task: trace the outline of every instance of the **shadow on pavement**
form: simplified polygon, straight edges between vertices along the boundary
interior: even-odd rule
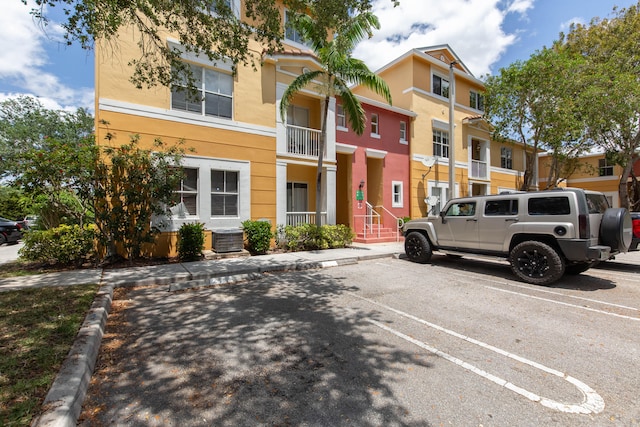
[[[104,341],[102,345],[116,349],[110,353],[102,350],[79,425],[127,425],[131,426],[172,425],[188,426],[319,425],[330,426],[353,425],[426,426],[428,422],[410,414],[388,384],[389,379],[419,364],[429,367],[409,353],[377,338],[365,318],[376,319],[375,313],[345,307],[341,294],[357,290],[319,272],[267,275],[264,279],[237,285],[169,293],[158,287],[132,289],[128,291],[129,306],[122,312],[127,326],[115,337]]]

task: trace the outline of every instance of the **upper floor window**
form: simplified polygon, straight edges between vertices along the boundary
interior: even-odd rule
[[[608,163],[606,158],[602,158],[604,159],[599,159],[598,164],[599,162],[599,176],[613,176],[613,171],[614,167]]]
[[[440,130],[434,129],[433,132],[433,150],[434,156],[442,157],[447,158],[449,157],[449,137],[448,133]]]
[[[508,147],[501,147],[501,168],[510,169],[512,169],[512,149]]]
[[[407,124],[405,121],[401,121],[400,124],[400,141],[402,142],[406,142],[407,140]]]
[[[481,111],[484,111],[484,96],[478,92],[470,91],[470,107]]]
[[[343,106],[339,104],[338,104],[336,108],[336,123],[339,128],[346,128],[347,126],[346,122],[346,118]]]
[[[172,91],[171,104],[172,109],[192,112],[214,117],[232,118],[233,92],[233,75],[196,65],[189,64],[194,79],[195,95],[190,94],[187,88],[187,83],[186,79],[172,86],[171,91]]]
[[[293,16],[289,11],[285,11],[285,39],[302,45],[306,45],[306,43],[302,36],[294,27],[291,21]]]
[[[239,175],[239,171],[219,170],[211,170],[211,217],[227,216],[238,216],[239,208],[239,186],[238,181]]]
[[[403,182],[399,181],[392,181],[392,207],[403,207]]]
[[[373,113],[371,116],[371,134],[374,135],[379,135],[379,121],[378,114]]]
[[[218,15],[223,7],[229,8],[233,13],[237,15],[236,6],[236,0],[210,0],[209,11],[214,15]]]
[[[449,81],[446,79],[434,74],[432,77],[433,89],[433,93],[449,99]]]

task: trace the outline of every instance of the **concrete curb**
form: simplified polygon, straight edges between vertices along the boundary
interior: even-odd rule
[[[108,315],[113,297],[113,284],[107,284],[101,286],[92,305],[62,366],[43,403],[43,413],[30,424],[35,427],[72,427],[76,425],[98,355],[101,341],[106,325]]]
[[[32,422],[31,427],[72,427],[76,426],[97,359],[113,297],[114,288],[151,285],[169,285],[169,292],[192,288],[242,282],[259,279],[266,272],[300,271],[355,264],[361,261],[381,258],[398,257],[398,253],[377,253],[374,254],[320,261],[275,262],[267,266],[252,266],[240,268],[233,272],[208,273],[179,273],[173,276],[168,276],[137,279],[114,279],[102,284],[79,332],[76,339],[43,403],[43,413]]]

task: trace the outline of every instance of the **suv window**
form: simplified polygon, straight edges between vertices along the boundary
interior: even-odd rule
[[[475,214],[475,210],[476,202],[463,202],[461,203],[454,203],[447,209],[446,216],[472,216]]]
[[[586,193],[586,198],[589,214],[600,214],[604,213],[607,208],[609,207],[608,202],[605,196],[600,194],[590,194]]]
[[[541,197],[535,198],[531,197],[528,202],[528,211],[529,215],[568,215],[571,213],[569,200],[568,197]]]
[[[509,199],[507,200],[491,200],[486,202],[484,215],[486,216],[516,215],[518,212],[518,201]]]

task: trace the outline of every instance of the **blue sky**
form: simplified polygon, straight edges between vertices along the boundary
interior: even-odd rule
[[[353,55],[366,61],[373,71],[413,48],[444,44],[449,44],[475,76],[480,77],[488,73],[494,74],[517,59],[526,60],[534,51],[552,43],[561,31],[566,31],[571,22],[587,23],[595,16],[610,17],[614,6],[625,7],[635,4],[637,0],[401,0],[400,8],[392,8],[390,0],[374,0],[376,13],[381,21],[381,30],[357,48]],[[19,0],[3,0],[3,12],[0,16],[0,100],[24,94],[36,95],[47,108],[74,110],[79,107],[93,108],[94,70],[92,53],[84,51],[78,46],[67,47],[62,41],[60,28],[52,24],[44,32],[28,14],[34,0],[29,0],[26,6]]]

